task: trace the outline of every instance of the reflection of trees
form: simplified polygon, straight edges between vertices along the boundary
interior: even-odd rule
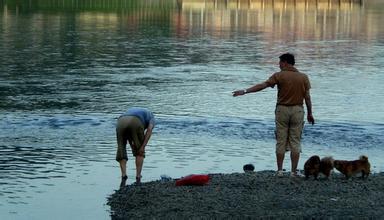
[[[100,11],[133,10],[144,9],[148,10],[155,9],[167,9],[173,8],[175,3],[171,0],[146,0],[142,1],[132,0],[35,0],[23,1],[5,0],[1,0],[0,5],[5,6],[10,9],[18,9],[23,11],[30,10],[77,10],[96,11]]]

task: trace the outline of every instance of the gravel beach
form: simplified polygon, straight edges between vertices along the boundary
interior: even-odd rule
[[[296,177],[289,177],[288,173],[283,177],[276,177],[274,171],[260,171],[256,172],[225,174],[210,174],[210,180],[208,184],[203,186],[175,186],[175,180],[147,182],[137,186],[133,185],[126,186],[117,191],[108,198],[108,204],[111,208],[112,219],[248,219],[381,219],[384,215],[384,173],[371,174],[368,179],[363,180],[357,176],[348,180],[338,173],[333,173],[330,179],[326,179],[321,175],[318,180]]]

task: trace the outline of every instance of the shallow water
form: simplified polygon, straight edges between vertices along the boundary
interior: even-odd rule
[[[0,16],[0,113],[0,219],[7,219],[79,219],[109,219],[109,210],[105,199],[119,186],[119,168],[114,159],[116,147],[114,129],[116,118],[130,106],[144,106],[153,110],[156,116],[157,124],[149,144],[143,170],[143,181],[157,180],[163,173],[175,178],[193,173],[241,172],[244,163],[253,163],[257,170],[275,170],[274,145],[274,110],[276,89],[268,89],[256,94],[233,98],[230,91],[244,88],[266,79],[278,69],[278,55],[289,50],[296,55],[298,69],[308,74],[311,80],[314,115],[317,122],[315,126],[306,125],[303,136],[303,154],[299,166],[312,154],[343,159],[355,159],[361,154],[368,155],[374,172],[383,171],[384,116],[383,62],[384,48],[383,5],[368,1],[363,4],[346,2],[319,1],[315,4],[300,0],[293,4],[282,1],[271,2],[259,0],[224,4],[220,1],[177,1],[144,1],[138,2],[119,0],[101,1],[31,1],[24,3],[2,0]],[[134,177],[134,165],[131,159],[128,164],[130,185]],[[285,160],[285,168],[289,169],[289,161]]]

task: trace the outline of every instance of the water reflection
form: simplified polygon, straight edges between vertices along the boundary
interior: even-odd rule
[[[100,133],[100,127],[107,127],[106,131],[113,131],[113,124],[93,117],[85,116],[75,116],[69,117],[64,115],[46,116],[33,116],[25,117],[3,116],[0,121],[0,127],[2,131],[0,137],[1,142],[0,149],[0,193],[5,200],[0,203],[0,206],[4,206],[4,202],[9,202],[21,204],[25,201],[23,197],[19,197],[20,193],[25,193],[29,192],[34,188],[42,188],[36,185],[36,180],[43,180],[43,184],[50,187],[50,180],[58,178],[65,178],[74,170],[80,170],[86,175],[89,171],[90,162],[99,162],[109,160],[105,156],[111,153],[109,148],[111,144]],[[84,139],[81,137],[88,137]]]
[[[267,33],[263,36],[270,42],[283,39],[286,41],[305,40],[313,40],[342,39],[347,37],[354,38],[366,38],[370,39],[378,36],[380,31],[382,34],[381,24],[378,20],[364,13],[365,6],[364,1],[356,0],[319,0],[315,1],[301,0],[268,0],[222,1],[184,0],[180,2],[183,16],[176,19],[180,26],[184,26],[189,29],[194,28],[224,35],[231,35],[227,30],[251,32],[262,32]]]
[[[372,0],[318,0],[314,1],[306,0],[186,0],[164,1],[130,1],[126,0],[94,1],[67,1],[38,1],[18,2],[2,0],[3,18],[7,27],[12,26],[12,21],[9,16],[13,14],[26,13],[55,9],[56,10],[77,12],[76,21],[78,25],[72,27],[75,32],[77,27],[91,27],[109,26],[111,30],[118,31],[122,28],[139,29],[143,25],[148,25],[148,22],[155,23],[168,23],[169,27],[165,32],[174,33],[181,37],[186,36],[198,30],[202,33],[206,32],[223,36],[231,36],[231,31],[244,32],[264,32],[263,37],[272,41],[283,39],[287,41],[293,41],[298,39],[313,40],[341,39],[346,38],[372,39],[383,33],[381,21],[384,17],[382,13],[367,14],[366,10],[384,8],[383,4],[378,1]],[[41,23],[41,19],[37,17],[30,19],[34,29],[49,28],[46,24]],[[69,38],[78,39],[73,31],[72,34],[65,34]]]
[[[346,8],[352,8],[358,6],[363,6],[367,0],[177,0],[178,6],[184,8],[194,8],[199,9],[203,8],[216,9],[235,9],[233,10],[244,9],[246,10],[272,8],[285,10],[290,8],[303,9],[313,9]]]

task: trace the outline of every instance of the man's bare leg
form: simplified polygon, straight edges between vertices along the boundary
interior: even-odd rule
[[[135,160],[136,166],[136,182],[139,183],[140,183],[141,179],[141,174],[143,165],[144,157],[142,156],[136,156],[136,162]]]
[[[121,175],[122,177],[126,177],[127,176],[126,169],[127,160],[125,159],[121,159],[123,160],[118,161],[120,166],[121,171]]]
[[[300,153],[299,152],[295,152],[291,151],[290,158],[291,156],[291,172],[295,174],[296,174],[297,170],[298,162],[300,157]]]
[[[126,167],[127,160],[124,159],[119,161],[121,172],[121,177],[122,175],[121,179],[120,188],[124,187],[126,183],[127,180]]]
[[[283,169],[283,163],[285,155],[284,153],[276,153],[277,165],[278,171],[282,171]]]

